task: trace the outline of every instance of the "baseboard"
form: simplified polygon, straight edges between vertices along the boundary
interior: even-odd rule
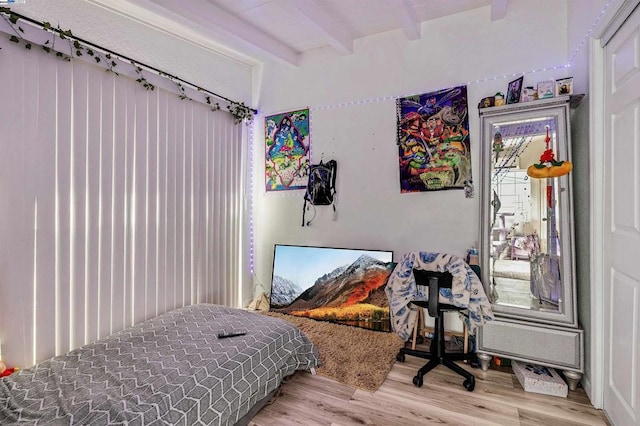
[[[581,379],[580,383],[588,397],[591,403],[595,408],[595,405],[591,396],[591,391],[592,391],[591,387],[591,383],[589,375],[586,374],[585,373]]]

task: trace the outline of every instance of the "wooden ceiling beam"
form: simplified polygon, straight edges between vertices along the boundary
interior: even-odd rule
[[[392,7],[399,19],[399,21],[405,34],[409,40],[417,40],[421,38],[421,24],[417,17],[410,0],[387,0]]]
[[[353,53],[353,37],[346,31],[337,24],[338,20],[326,13],[327,8],[319,4],[314,0],[289,0],[285,2],[287,8],[295,13],[311,25],[323,35],[328,44],[343,54],[348,54]]]
[[[491,21],[495,21],[505,19],[508,7],[508,0],[492,0],[491,9]]]
[[[174,13],[189,19],[205,28],[215,27],[222,30],[230,37],[239,40],[272,57],[297,67],[299,53],[287,45],[277,40],[255,27],[211,3],[205,0],[191,0],[178,2],[174,0],[151,0],[155,3]]]

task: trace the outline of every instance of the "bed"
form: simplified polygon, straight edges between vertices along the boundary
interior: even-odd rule
[[[135,425],[165,424],[178,425],[225,425],[246,424],[249,419],[280,385],[282,379],[298,370],[312,370],[320,364],[317,350],[305,335],[289,322],[248,311],[209,304],[199,304],[176,309],[63,355],[52,358],[0,380],[0,424],[65,425],[71,424],[86,425],[124,424]],[[218,338],[219,331],[247,329],[246,335],[227,338]]]

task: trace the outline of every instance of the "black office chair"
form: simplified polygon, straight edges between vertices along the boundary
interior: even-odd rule
[[[473,361],[475,357],[474,352],[464,353],[447,353],[445,349],[444,312],[451,311],[458,311],[466,309],[439,302],[439,288],[451,288],[452,276],[449,272],[438,272],[414,269],[413,273],[418,286],[428,286],[428,301],[413,301],[412,303],[422,308],[427,308],[430,316],[435,320],[433,337],[428,352],[409,348],[402,348],[396,358],[400,362],[405,362],[405,355],[409,355],[429,359],[429,362],[420,368],[413,379],[413,384],[420,388],[423,384],[423,376],[440,364],[444,365],[465,378],[463,385],[468,391],[473,391],[475,387],[475,377],[463,368],[457,365],[454,361],[466,360]]]

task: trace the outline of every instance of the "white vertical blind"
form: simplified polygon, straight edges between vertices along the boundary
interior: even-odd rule
[[[0,332],[3,357],[11,363],[25,367],[50,356],[57,355],[174,308],[200,302],[237,306],[240,302],[243,260],[243,150],[247,137],[246,126],[235,125],[229,113],[211,111],[207,105],[185,99],[160,88],[149,92],[130,78],[114,75],[91,63],[78,61],[66,62],[40,51],[26,51],[23,46],[3,42],[0,52],[0,75],[4,76],[0,92]]]

